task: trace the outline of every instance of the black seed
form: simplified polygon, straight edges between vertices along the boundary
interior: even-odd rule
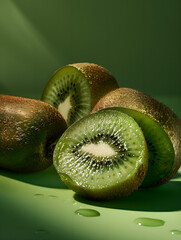
[[[96,164],[96,162],[94,158],[92,161],[92,165]]]
[[[90,159],[90,156],[86,156],[85,158],[86,160]]]
[[[82,144],[80,143],[78,143],[77,146],[78,147],[82,146]]]
[[[101,134],[99,133],[98,132],[97,137],[101,137]]]

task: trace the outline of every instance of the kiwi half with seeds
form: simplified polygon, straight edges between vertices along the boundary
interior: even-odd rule
[[[115,79],[108,70],[96,64],[92,63],[76,63],[74,64],[70,64],[59,69],[55,72],[46,85],[42,95],[41,100],[46,102],[57,108],[64,118],[69,126],[74,122],[88,114],[89,114],[92,109],[99,99],[112,90],[113,90],[119,87]]]
[[[145,178],[142,184],[142,187],[156,186],[157,185],[166,177],[167,177],[171,170],[172,170],[174,162],[174,151],[173,146],[170,139],[166,133],[160,125],[155,121],[151,118],[144,114],[135,110],[119,107],[113,107],[107,109],[120,111],[129,115],[134,118],[141,128],[144,134],[147,143],[149,159],[148,170]]]
[[[92,112],[95,112],[105,108],[114,107],[121,107],[125,108],[124,112],[135,118],[141,126],[143,131],[146,136],[146,139],[148,143],[149,154],[149,158],[148,175],[142,185],[146,187],[158,186],[163,184],[170,180],[178,170],[181,164],[181,122],[177,115],[168,107],[164,104],[150,96],[140,91],[128,88],[119,88],[119,89],[112,91],[106,95],[97,103]],[[148,121],[145,115],[151,118],[155,122]],[[157,123],[160,127],[153,127],[153,123]],[[154,156],[154,151],[156,151],[157,156]],[[155,181],[152,176],[157,176]],[[137,113],[138,112],[143,114],[142,116]],[[135,110],[137,111],[131,111],[131,109]]]
[[[129,194],[140,186],[146,174],[148,163],[148,159],[147,146],[142,131],[134,119],[126,114],[119,111],[109,110],[103,110],[85,117],[71,125],[63,134],[56,145],[53,158],[54,160],[54,165],[62,180],[67,186],[79,194],[92,199],[102,200],[106,200],[121,196],[125,196]]]

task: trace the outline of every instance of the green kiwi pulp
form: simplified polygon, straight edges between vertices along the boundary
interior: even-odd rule
[[[59,140],[55,148],[53,157],[54,165],[62,180],[69,187],[76,192],[89,198],[100,200],[112,199],[119,196],[125,196],[129,194],[140,186],[145,176],[147,169],[148,160],[146,143],[142,131],[134,119],[126,114],[118,111],[110,110],[103,110],[85,117],[75,123],[66,130]]]
[[[150,187],[158,185],[171,171],[173,167],[175,155],[173,145],[170,139],[166,133],[160,125],[152,119],[146,115],[142,113],[135,110],[126,108],[118,107],[115,107],[111,108],[107,108],[110,110],[117,110],[127,114],[134,118],[141,128],[145,137],[147,143],[148,151],[148,162],[149,162],[148,166],[148,170],[145,178],[142,184],[142,187]]]
[[[63,68],[54,75],[42,96],[42,100],[50,104],[59,110],[62,115],[66,121],[68,126],[78,119],[89,113],[91,109],[90,105],[91,101],[91,97],[90,92],[89,85],[84,75],[79,71],[76,68],[69,66]]]
[[[61,114],[64,118],[68,126],[69,126],[76,121],[90,113],[90,112],[99,99],[107,93],[112,90],[118,87],[116,80],[112,76],[106,69],[100,66],[95,64],[85,63],[78,63],[76,64],[68,65],[58,69],[55,73],[50,79],[44,89],[41,100],[46,102],[55,107]]]

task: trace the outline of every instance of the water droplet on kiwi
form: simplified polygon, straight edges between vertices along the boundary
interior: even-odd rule
[[[181,230],[171,230],[171,234],[174,235],[180,235],[181,234]]]
[[[89,217],[95,217],[100,216],[100,213],[97,211],[93,209],[79,209],[75,211],[75,215],[76,214],[80,216]]]
[[[43,197],[44,195],[45,194],[41,194],[37,193],[38,194],[34,194],[34,197],[37,197],[35,198],[39,197]]]
[[[156,227],[163,226],[165,223],[166,222],[160,219],[146,218],[138,218],[134,220],[135,223],[140,226],[152,227]]]

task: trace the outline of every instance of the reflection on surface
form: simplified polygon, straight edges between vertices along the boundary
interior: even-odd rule
[[[128,196],[109,201],[101,202],[103,201],[91,201],[81,197],[76,194],[75,193],[74,197],[77,201],[91,205],[97,206],[114,209],[131,210],[135,211],[162,212],[178,211],[181,210],[181,181],[171,181],[166,184],[159,187],[152,188],[146,189],[140,189],[134,192]]]

